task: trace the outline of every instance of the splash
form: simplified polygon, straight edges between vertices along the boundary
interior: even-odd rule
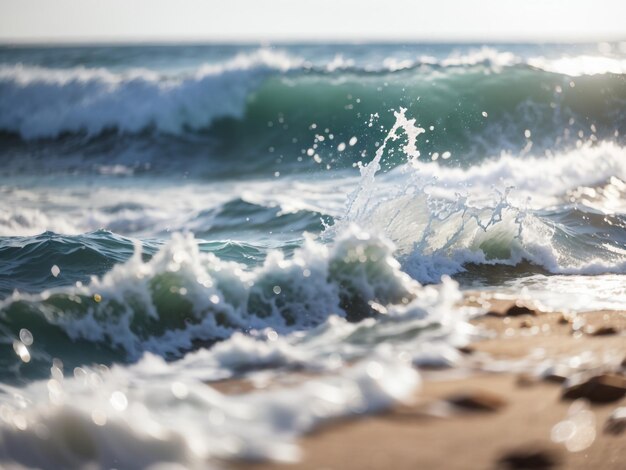
[[[360,221],[372,200],[373,194],[375,190],[375,176],[381,169],[381,163],[388,141],[395,141],[399,139],[398,131],[404,131],[407,141],[403,148],[403,152],[410,161],[416,160],[420,155],[416,145],[417,137],[426,131],[422,128],[416,126],[415,119],[410,119],[406,117],[406,108],[400,108],[400,111],[394,112],[395,122],[377,151],[372,161],[366,165],[359,164],[361,175],[361,180],[358,188],[349,196],[345,215],[341,220],[349,223]]]
[[[357,187],[349,197],[346,211],[328,231],[331,236],[342,231],[345,223],[355,223],[366,230],[392,240],[397,250],[396,254],[406,272],[421,282],[437,283],[442,276],[464,272],[467,266],[515,266],[526,262],[555,274],[589,274],[622,273],[626,271],[626,253],[623,248],[624,240],[614,228],[625,226],[623,217],[610,211],[622,208],[615,198],[619,194],[626,171],[621,148],[609,142],[599,146],[584,145],[573,151],[544,158],[503,155],[498,159],[466,169],[444,167],[418,161],[417,137],[425,132],[401,110],[395,114],[396,121],[369,164],[361,167],[361,178]],[[385,173],[381,165],[389,142],[397,140],[402,130],[406,136],[408,145],[401,147],[407,163]],[[594,235],[573,240],[566,234],[584,224]],[[558,204],[566,204],[550,212],[543,208]],[[537,175],[534,168],[541,165],[543,172]],[[595,213],[599,209],[607,215]]]

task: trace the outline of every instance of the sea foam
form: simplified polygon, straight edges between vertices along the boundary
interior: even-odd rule
[[[115,367],[110,370],[82,368],[74,370],[74,377],[63,378],[60,368],[49,381],[36,382],[19,391],[2,386],[4,396],[0,426],[0,460],[4,468],[18,469],[35,467],[45,469],[76,468],[85,466],[135,468],[205,468],[219,468],[218,459],[231,458],[294,461],[300,456],[294,441],[296,437],[330,420],[378,411],[396,402],[410,400],[420,381],[418,373],[405,362],[381,357],[362,362],[336,375],[309,380],[293,388],[253,392],[230,396],[221,394],[203,381],[190,367],[182,372],[157,357],[147,355],[140,363],[130,368]]]

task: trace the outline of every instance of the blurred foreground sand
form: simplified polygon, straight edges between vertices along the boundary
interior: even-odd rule
[[[626,312],[591,312],[572,315],[515,307],[511,301],[478,298],[492,312],[473,320],[474,324],[492,335],[463,349],[466,365],[459,370],[422,371],[424,382],[413,403],[398,406],[381,414],[344,420],[323,427],[300,439],[303,459],[297,464],[260,463],[230,463],[229,468],[262,470],[271,468],[294,469],[504,469],[511,468],[626,469],[626,422],[608,422],[611,413],[626,402]],[[228,381],[217,386],[225,393],[235,393],[251,386],[244,381]],[[589,422],[574,434],[570,425],[581,417]],[[276,386],[288,386],[302,378],[295,374]],[[467,296],[468,304],[475,302],[475,296]],[[582,385],[566,390],[578,381]]]

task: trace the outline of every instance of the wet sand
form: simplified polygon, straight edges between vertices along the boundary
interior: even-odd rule
[[[506,300],[486,299],[470,295],[466,297],[467,304],[481,304],[492,312],[472,321],[489,336],[463,349],[465,365],[460,370],[422,371],[424,382],[411,404],[404,404],[374,416],[358,417],[329,424],[299,439],[303,459],[296,464],[264,463],[230,463],[229,468],[246,469],[428,469],[432,468],[453,469],[559,468],[568,469],[623,469],[626,461],[626,430],[609,432],[606,428],[607,419],[618,406],[626,406],[626,397],[619,392],[626,384],[626,312],[591,312],[574,315],[542,312],[530,305],[530,312]],[[552,442],[552,428],[567,417],[570,406],[586,406],[564,396],[567,384],[561,383],[566,379],[583,381],[602,374],[612,380],[607,391],[596,385],[592,394],[586,387],[575,391],[595,399],[611,399],[605,403],[585,401],[595,421],[595,439],[584,449],[576,452],[568,451],[564,442]],[[251,387],[244,381],[228,381],[217,386],[225,393],[236,393]],[[295,374],[276,386],[288,386],[302,378]],[[555,369],[545,369],[548,363],[561,364]]]

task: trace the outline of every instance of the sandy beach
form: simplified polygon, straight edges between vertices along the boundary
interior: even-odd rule
[[[514,468],[621,469],[626,459],[626,420],[611,420],[610,416],[618,407],[626,405],[626,340],[626,311],[598,311],[567,315],[557,312],[543,312],[531,306],[528,312],[508,300],[485,299],[478,296],[479,302],[487,302],[490,312],[472,321],[489,337],[475,342],[463,350],[467,364],[460,369],[442,370],[422,370],[423,385],[412,402],[376,415],[345,420],[318,429],[301,439],[302,460],[294,464],[260,463],[237,463],[229,466],[238,469],[409,469],[424,468],[471,469]],[[558,439],[560,421],[568,437],[568,425],[582,418],[590,421],[568,440]],[[244,381],[228,381],[217,385],[224,393],[237,393],[254,387]],[[593,387],[574,387],[575,382],[585,383],[590,380],[603,382]],[[299,382],[297,375],[292,375],[277,387]],[[467,295],[465,300],[472,304],[477,296]],[[609,379],[607,385],[598,378]]]

